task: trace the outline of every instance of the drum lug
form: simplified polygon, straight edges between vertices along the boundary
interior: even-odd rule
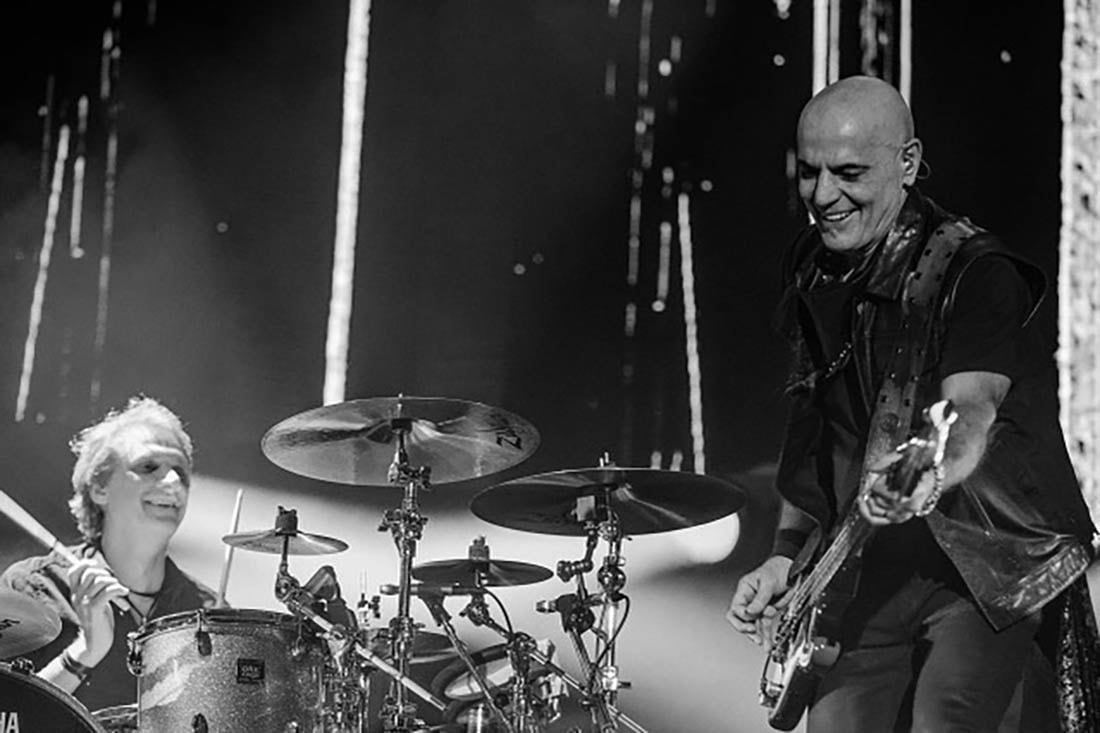
[[[197,626],[195,635],[197,648],[198,653],[200,657],[206,657],[212,655],[212,643],[209,631],[205,630],[206,618],[205,609],[198,611],[197,618]]]
[[[200,628],[196,632],[195,636],[198,654],[202,657],[206,657],[212,655],[212,643],[210,633],[205,630]]]
[[[11,670],[25,675],[32,675],[35,671],[35,665],[31,660],[23,657],[18,657],[11,662],[10,665]]]

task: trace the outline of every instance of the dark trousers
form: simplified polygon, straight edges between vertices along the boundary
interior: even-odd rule
[[[1040,623],[1038,614],[996,633],[967,594],[964,585],[926,531],[913,526],[902,531],[884,533],[883,540],[870,544],[859,593],[846,614],[841,657],[820,683],[808,720],[807,733],[887,733],[894,731],[941,733],[997,731],[1034,649],[1034,639]]]

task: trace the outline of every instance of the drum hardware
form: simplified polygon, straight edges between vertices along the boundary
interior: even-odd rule
[[[484,716],[501,724],[508,733],[532,733],[543,730],[546,724],[558,715],[555,699],[552,711],[543,708],[537,709],[531,698],[531,655],[536,646],[534,640],[526,634],[514,630],[503,604],[490,590],[490,586],[511,586],[540,582],[554,575],[548,568],[528,563],[492,559],[484,537],[478,537],[469,545],[467,558],[424,563],[414,568],[413,575],[421,580],[447,584],[434,587],[423,582],[415,594],[425,603],[436,622],[447,634],[481,697]],[[468,595],[470,599],[459,615],[468,619],[473,625],[486,627],[501,635],[506,641],[504,646],[512,672],[507,713],[497,702],[497,686],[491,685],[467,647],[458,637],[453,625],[451,616],[444,607],[444,598],[450,595]],[[485,596],[491,596],[500,606],[505,622],[503,626],[493,618]]]
[[[390,532],[398,551],[400,560],[397,615],[389,622],[393,636],[393,656],[400,676],[407,677],[415,634],[415,628],[411,613],[412,568],[418,542],[421,538],[427,519],[419,510],[419,493],[429,490],[431,469],[427,466],[413,467],[409,462],[405,439],[412,427],[412,419],[396,418],[391,420],[389,426],[396,438],[395,452],[388,473],[388,479],[392,484],[403,487],[404,491],[401,508],[386,510],[377,530]],[[410,703],[404,685],[391,684],[390,692],[383,704],[384,729],[388,731],[408,731],[415,718],[415,707]]]
[[[381,713],[385,731],[405,732],[415,724],[415,707],[408,698],[408,690],[435,704],[440,702],[409,685],[408,673],[416,644],[416,626],[411,615],[411,597],[426,590],[413,584],[413,564],[427,518],[420,511],[420,495],[432,486],[471,479],[506,469],[528,457],[539,445],[539,434],[531,424],[510,413],[472,401],[398,396],[394,398],[370,398],[320,407],[284,420],[269,430],[260,442],[264,454],[275,464],[294,473],[316,479],[363,486],[395,486],[404,489],[400,508],[386,510],[378,529],[391,533],[400,559],[397,615],[388,623],[394,666],[375,664],[393,679]],[[293,609],[310,605],[285,570],[286,541],[275,595]],[[347,634],[347,630],[323,618],[332,628],[325,633]],[[367,651],[357,639],[353,646],[361,656]]]
[[[338,638],[349,638],[349,631],[341,625],[333,624],[314,609],[314,597],[302,589],[289,573],[279,587],[283,590],[284,596],[277,598],[294,613],[304,618],[317,627],[323,634],[336,636]],[[351,639],[351,647],[357,655],[430,704],[440,710],[445,709],[445,703],[406,675],[402,675],[399,670],[391,665],[367,648],[353,635]]]
[[[492,690],[483,674],[473,661],[468,648],[459,638],[452,622],[451,617],[444,607],[442,594],[435,595],[428,593],[424,593],[419,596],[428,608],[437,625],[442,628],[475,682],[478,689],[484,698],[489,715],[500,722],[508,733],[517,733],[512,723],[496,703],[493,698]]]
[[[629,604],[629,598],[621,592],[627,581],[622,566],[621,544],[623,538],[620,525],[613,511],[605,505],[599,507],[603,521],[587,520],[585,524],[587,534],[585,556],[580,560],[558,562],[558,577],[564,581],[575,580],[577,592],[560,596],[553,601],[536,602],[536,611],[546,613],[558,612],[561,616],[563,630],[568,634],[580,666],[585,683],[577,688],[581,695],[581,705],[590,711],[595,727],[602,732],[618,730],[618,721],[623,717],[615,707],[618,689],[629,689],[630,683],[620,679],[615,655],[616,643],[626,616],[618,618],[619,604]],[[597,576],[602,592],[593,595],[587,590],[584,575],[594,569],[593,555],[601,537],[608,541],[609,548]],[[593,631],[597,641],[595,661],[590,655],[582,637],[586,631]],[[595,607],[600,607],[600,623],[597,628]],[[631,729],[640,730],[636,725],[623,720]]]
[[[585,554],[580,560],[560,560],[555,572],[563,582],[576,581],[576,591],[535,605],[538,612],[559,613],[582,669],[584,682],[562,673],[562,679],[581,695],[582,704],[589,708],[598,731],[614,731],[621,722],[639,733],[644,729],[615,708],[618,690],[629,687],[619,676],[615,647],[629,611],[629,599],[623,591],[626,583],[622,542],[632,536],[682,529],[719,519],[738,510],[745,501],[742,489],[712,477],[675,471],[616,467],[605,453],[595,468],[569,469],[511,480],[489,488],[475,496],[469,507],[476,516],[498,526],[534,533],[585,537]],[[588,652],[581,634],[590,631],[596,636],[595,659]],[[599,593],[589,593],[583,576],[595,570]],[[598,571],[593,557],[601,540],[608,546]]]
[[[445,714],[445,720],[466,730],[501,730],[489,711],[483,686],[487,686],[491,695],[488,699],[501,707],[516,729],[529,732],[542,731],[559,718],[561,699],[566,696],[565,684],[551,668],[538,662],[534,655],[538,651],[543,659],[554,655],[554,644],[547,639],[536,641],[524,634],[515,634],[513,644],[503,643],[488,647],[469,655],[474,667],[484,679],[480,684],[464,662],[456,662],[438,673],[432,684],[433,691],[451,701]],[[515,657],[519,646],[524,646],[526,669],[517,670]],[[517,688],[523,689],[521,695],[514,694]]]

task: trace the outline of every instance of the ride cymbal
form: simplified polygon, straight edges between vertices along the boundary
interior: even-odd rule
[[[230,534],[222,537],[223,543],[245,550],[273,554],[281,554],[286,540],[287,555],[317,555],[338,553],[348,549],[348,544],[342,540],[322,535],[300,532],[284,533],[273,530],[258,531]]]
[[[525,477],[502,483],[482,491],[472,501],[470,507],[475,515],[493,524],[519,530],[543,534],[584,536],[586,519],[604,520],[609,509],[617,515],[623,533],[627,535],[650,534],[686,528],[716,520],[737,511],[744,502],[744,492],[732,484],[714,477],[684,472],[639,468],[597,467],[564,470]]]
[[[526,585],[541,582],[553,576],[553,571],[540,565],[518,561],[500,560],[472,560],[464,558],[427,562],[415,566],[412,571],[412,577],[424,583],[443,586],[452,585],[466,586],[477,585],[490,587]]]
[[[49,607],[23,594],[11,591],[0,591],[0,659],[12,658],[43,647],[58,637],[61,631],[61,623],[59,615]]]
[[[399,396],[361,399],[316,408],[285,419],[270,429],[261,440],[261,448],[270,461],[293,473],[330,482],[364,486],[392,486],[388,474],[402,435],[411,468],[430,467],[430,482],[435,485],[477,478],[504,470],[526,459],[538,446],[541,438],[534,426],[514,414],[480,403],[454,399]]]

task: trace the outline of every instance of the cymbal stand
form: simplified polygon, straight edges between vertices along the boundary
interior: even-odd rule
[[[637,732],[642,728],[618,711],[616,706],[618,690],[630,686],[619,678],[616,656],[617,628],[620,622],[619,605],[626,598],[622,591],[627,579],[623,571],[622,543],[624,536],[618,516],[611,508],[610,492],[615,487],[605,487],[602,495],[588,496],[578,500],[578,516],[584,519],[586,539],[586,555],[579,561],[559,561],[556,574],[563,582],[575,578],[578,592],[561,597],[555,605],[561,614],[563,628],[569,635],[587,684],[583,685],[567,677],[562,677],[581,693],[583,703],[590,709],[595,727],[602,733],[616,730],[620,721]],[[593,556],[600,539],[607,541],[608,551],[596,576],[602,592],[594,596],[587,591],[583,576],[594,569]],[[595,663],[590,656],[581,635],[590,629],[597,637],[597,650]],[[602,606],[598,629],[592,608]]]
[[[422,592],[418,595],[428,608],[437,625],[442,629],[479,688],[491,715],[503,724],[508,733],[516,733],[516,729],[512,722],[494,701],[492,691],[484,674],[473,661],[468,648],[459,638],[451,620],[451,615],[445,610],[442,594],[430,594]],[[475,594],[473,602],[479,599],[484,604],[481,594]]]
[[[484,594],[478,594],[473,596],[460,615],[466,617],[472,624],[489,628],[505,639],[510,663],[513,673],[511,696],[511,709],[513,726],[518,732],[539,731],[540,721],[537,712],[532,704],[529,686],[531,662],[537,647],[534,639],[525,633],[505,628],[492,618],[490,609],[484,598]]]
[[[415,625],[411,616],[412,572],[417,543],[428,519],[420,513],[419,493],[430,488],[430,467],[412,467],[409,462],[405,442],[413,421],[407,418],[395,418],[390,425],[397,438],[397,446],[387,476],[391,483],[404,488],[404,495],[400,509],[386,510],[378,531],[390,531],[396,544],[401,561],[400,569],[397,616],[389,622],[394,640],[394,656],[401,679],[408,675],[415,634]],[[409,731],[415,717],[415,706],[409,702],[405,686],[394,683],[385,701],[382,712],[384,731],[398,733]]]
[[[568,634],[583,675],[588,684],[583,684],[567,676],[563,678],[581,694],[582,705],[589,710],[597,730],[601,733],[617,730],[616,720],[618,713],[613,711],[612,702],[601,692],[593,691],[591,683],[596,676],[595,668],[581,635],[595,626],[595,616],[590,607],[599,603],[600,599],[591,595],[585,586],[584,573],[594,570],[593,555],[600,538],[600,523],[590,518],[585,521],[586,541],[586,552],[582,559],[575,561],[562,560],[557,563],[557,576],[564,582],[575,579],[577,588],[576,593],[561,596],[555,604],[560,614],[563,628]]]
[[[617,697],[617,692],[620,688],[629,687],[629,683],[622,681],[619,677],[616,661],[617,628],[619,616],[619,604],[626,598],[621,591],[627,580],[622,569],[623,561],[621,550],[623,535],[617,515],[608,508],[607,520],[600,524],[600,533],[608,544],[608,550],[601,567],[597,574],[597,579],[602,591],[603,605],[601,616],[601,629],[598,636],[603,638],[604,649],[597,652],[597,660],[600,686],[609,704],[615,704]]]
[[[357,655],[390,677],[404,689],[411,691],[440,711],[446,710],[446,703],[421,686],[408,676],[372,652],[353,634],[340,624],[335,624],[325,618],[314,609],[313,604],[316,599],[310,592],[302,588],[294,577],[287,574],[280,578],[277,588],[281,588],[282,592],[277,599],[289,608],[293,613],[305,617],[326,635],[338,641],[349,639]]]

